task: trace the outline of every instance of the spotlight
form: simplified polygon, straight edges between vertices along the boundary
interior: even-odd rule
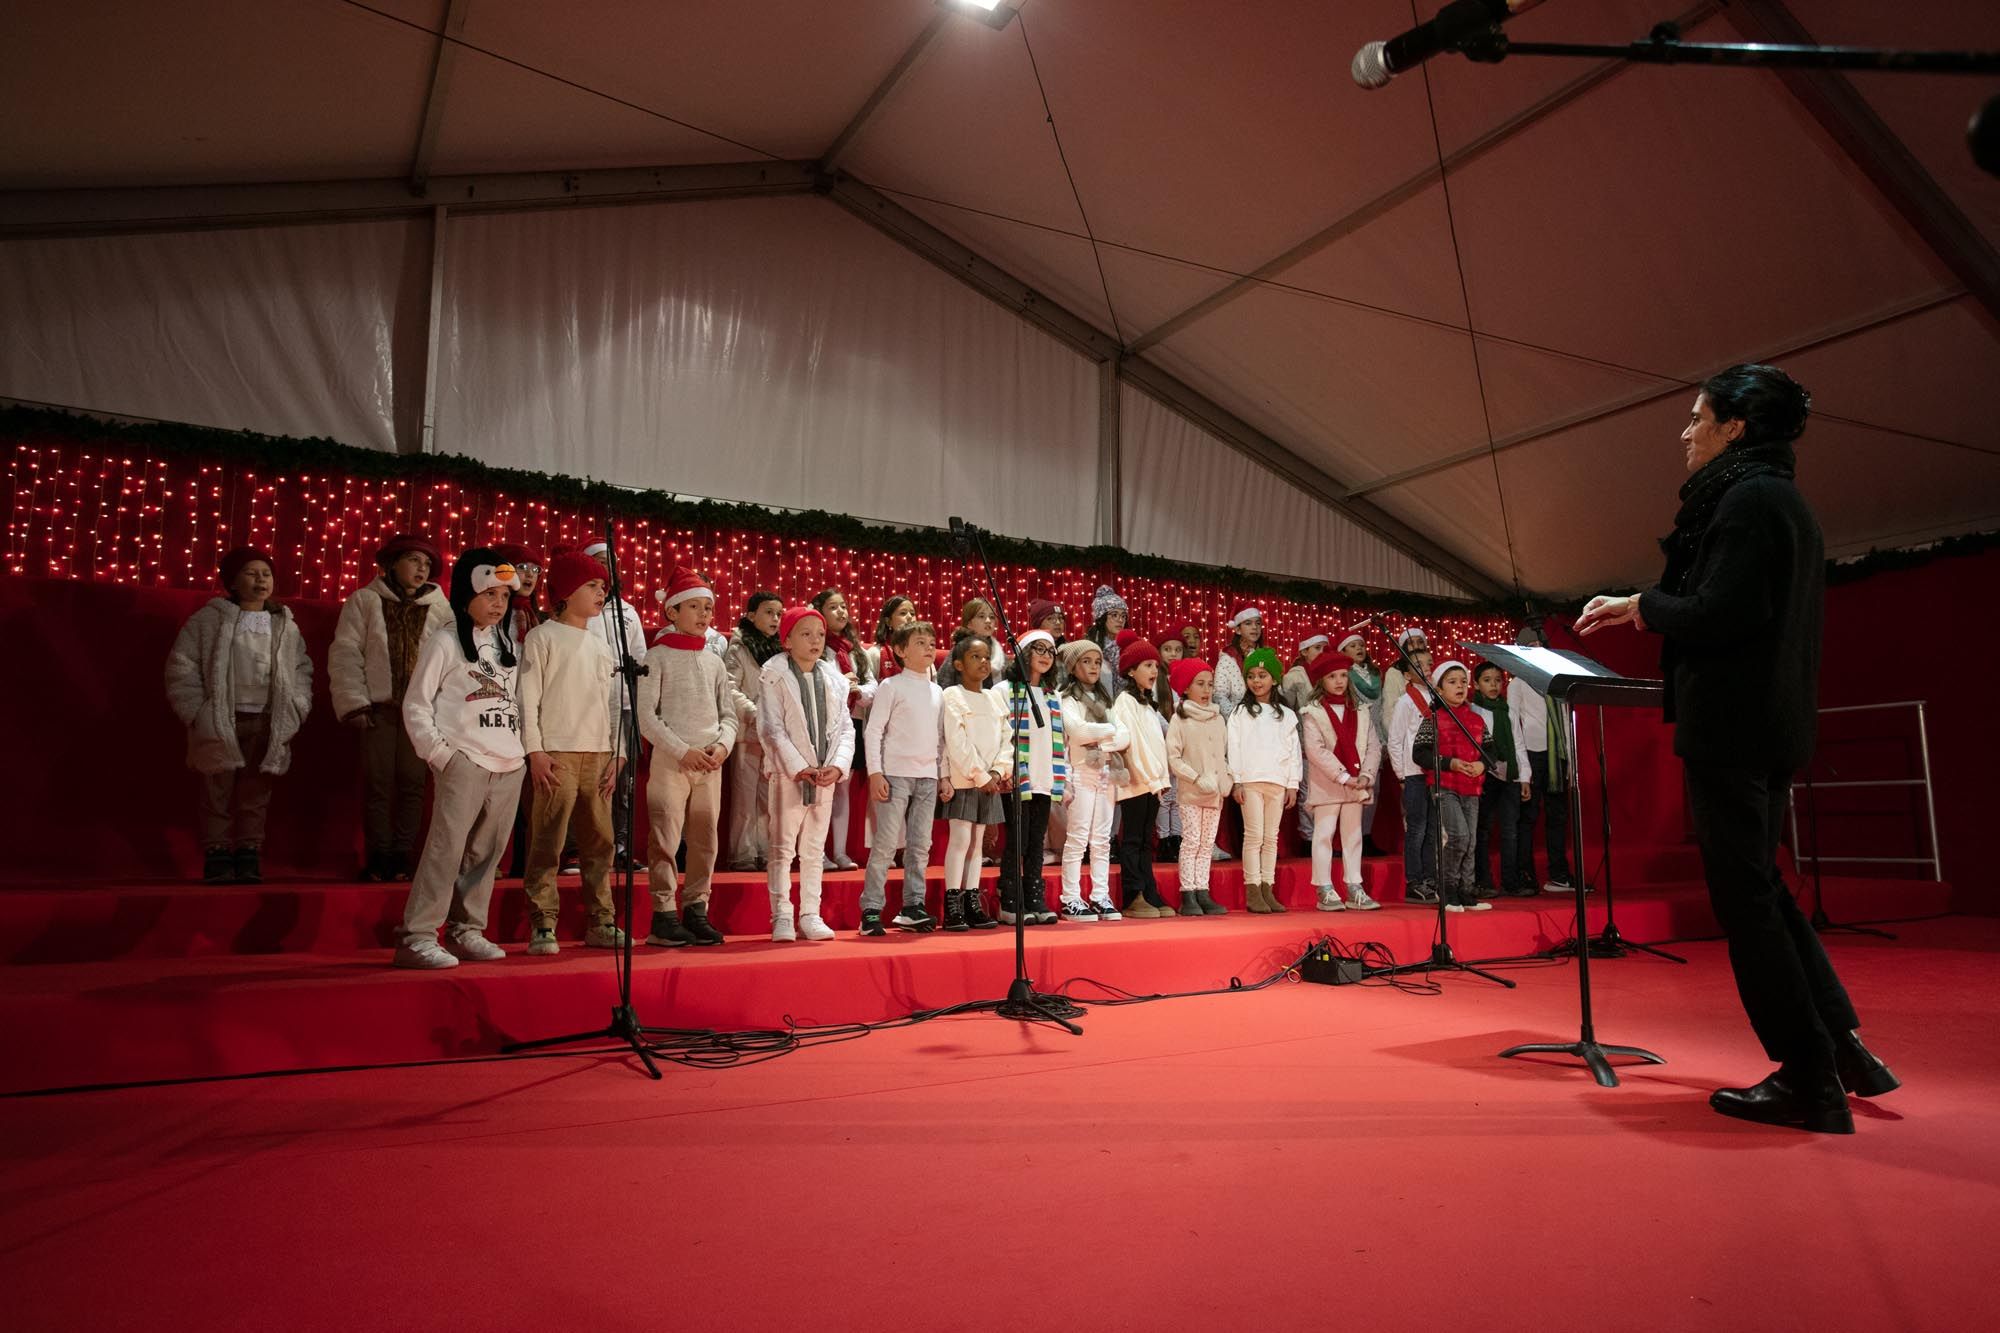
[[[996,30],[1003,29],[1012,19],[1017,11],[1019,0],[936,0],[940,7],[975,19]]]

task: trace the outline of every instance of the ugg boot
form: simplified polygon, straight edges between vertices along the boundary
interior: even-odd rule
[[[1181,917],[1198,917],[1204,915],[1199,900],[1199,895],[1194,890],[1182,889],[1178,892],[1179,901],[1178,912]]]
[[[682,927],[692,938],[696,945],[719,945],[725,943],[725,936],[710,923],[708,916],[708,903],[689,903],[681,912]]]
[[[1122,908],[1122,917],[1129,919],[1158,919],[1172,914],[1163,911],[1146,900],[1145,896],[1138,896]]]
[[[1214,900],[1209,890],[1204,889],[1195,891],[1195,896],[1203,914],[1212,916],[1227,914],[1228,909]]]
[[[1274,910],[1265,897],[1266,886],[1260,882],[1246,881],[1245,886],[1247,910],[1256,914],[1267,914]]]
[[[1274,881],[1266,881],[1263,886],[1268,911],[1272,913],[1283,913],[1289,910],[1277,896]]]
[[[798,937],[794,921],[794,911],[789,891],[782,893],[772,892],[770,898],[773,924],[771,938],[776,942],[795,942]]]

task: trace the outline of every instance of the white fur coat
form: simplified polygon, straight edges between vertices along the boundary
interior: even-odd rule
[[[232,649],[242,610],[228,598],[216,597],[189,618],[180,630],[166,663],[165,692],[176,715],[189,729],[187,762],[197,773],[212,774],[241,768],[245,762],[236,738]],[[271,736],[261,771],[274,776],[287,772],[291,756],[291,742],[311,706],[312,663],[294,616],[285,607],[272,607],[272,672],[266,710],[271,720]]]

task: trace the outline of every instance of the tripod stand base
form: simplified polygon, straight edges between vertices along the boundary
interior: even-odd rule
[[[992,1012],[1001,1017],[1030,1021],[1048,1021],[1063,1027],[1075,1035],[1081,1035],[1081,1028],[1071,1021],[1083,1015],[1083,1009],[1065,997],[1036,992],[1029,981],[1023,978],[1016,978],[1010,985],[1006,999],[992,1003]]]
[[[1368,970],[1365,975],[1369,977],[1390,977],[1443,970],[1465,972],[1510,989],[1518,987],[1516,982],[1476,966],[1457,960],[1449,944],[1439,940],[1433,944],[1430,957],[1426,961]]]
[[[1594,959],[1616,959],[1625,957],[1632,952],[1642,952],[1672,963],[1684,964],[1688,961],[1683,957],[1657,947],[1632,941],[1621,936],[1615,922],[1606,925],[1598,934],[1587,938],[1590,957]],[[1576,940],[1570,939],[1556,945],[1547,951],[1547,956],[1553,958],[1574,956],[1578,946]]]
[[[1575,1043],[1563,1044],[1546,1043],[1517,1045],[1500,1052],[1501,1058],[1540,1053],[1565,1054],[1583,1059],[1599,1085],[1607,1088],[1618,1086],[1619,1081],[1608,1060],[1608,1056],[1622,1056],[1636,1058],[1654,1064],[1665,1064],[1664,1058],[1640,1048],[1615,1045],[1601,1045],[1593,1040],[1581,1040]]]
[[[635,1010],[628,1005],[613,1006],[610,1023],[604,1029],[506,1044],[500,1048],[503,1055],[569,1044],[604,1041],[625,1042],[638,1058],[648,1076],[659,1081],[662,1075],[644,1037],[646,1030],[638,1023]]]

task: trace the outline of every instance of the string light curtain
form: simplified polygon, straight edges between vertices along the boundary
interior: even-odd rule
[[[194,589],[214,587],[220,554],[237,545],[254,544],[274,554],[279,597],[337,602],[377,574],[372,555],[389,534],[412,529],[429,537],[448,558],[467,546],[518,540],[546,554],[556,543],[593,541],[603,532],[604,511],[552,503],[444,480],[358,477],[329,470],[291,471],[149,455],[145,450],[30,441],[14,444],[7,465],[4,568],[8,575]],[[809,537],[728,529],[703,529],[621,517],[616,521],[621,565],[631,599],[651,626],[659,616],[652,594],[682,562],[709,574],[718,595],[717,624],[728,627],[752,589],[773,589],[795,604],[830,586],[843,590],[863,638],[871,637],[877,611],[887,596],[910,596],[947,642],[965,600],[988,593],[978,565],[953,558],[940,537],[937,555],[867,551]],[[1251,596],[1217,583],[1125,577],[1097,568],[996,564],[992,570],[1003,608],[1020,634],[1029,601],[1046,597],[1064,608],[1072,635],[1084,632],[1095,587],[1109,581],[1131,606],[1135,628],[1151,636],[1191,621],[1204,631],[1208,654],[1218,651],[1226,620],[1245,604],[1264,610],[1267,640],[1289,660],[1302,636],[1358,623],[1362,612],[1339,606]],[[1388,617],[1393,624],[1421,624],[1442,656],[1469,641],[1511,641],[1516,622],[1499,615]],[[1394,660],[1387,643],[1371,628],[1366,630],[1377,661]]]

